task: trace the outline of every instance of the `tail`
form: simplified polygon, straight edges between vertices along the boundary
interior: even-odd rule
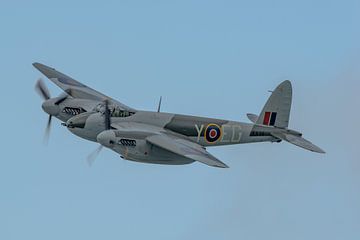
[[[280,128],[287,128],[289,124],[289,120],[292,98],[292,90],[291,81],[287,80],[278,85],[278,86],[272,93],[263,108],[259,117],[256,122],[256,124],[261,125],[272,126]]]
[[[289,121],[292,99],[292,88],[290,80],[286,80],[278,85],[276,89],[274,90],[264,106],[259,116],[252,114],[248,114],[249,119],[255,124],[252,131],[257,132],[264,132],[268,133],[276,139],[283,140],[305,149],[315,152],[321,153],[325,153],[323,150],[302,137],[302,134],[296,131],[288,129]]]

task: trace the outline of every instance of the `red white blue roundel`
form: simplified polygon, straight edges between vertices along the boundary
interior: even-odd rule
[[[217,124],[209,124],[206,128],[205,133],[205,137],[206,141],[210,142],[211,143],[215,142],[220,139],[220,138],[222,134],[221,129]]]

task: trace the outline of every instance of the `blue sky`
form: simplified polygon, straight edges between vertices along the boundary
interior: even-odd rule
[[[359,100],[360,57],[359,1],[109,1],[105,2],[71,1],[14,1],[0,2],[0,59],[3,88],[1,96],[2,156],[0,162],[0,239],[145,239],[360,239],[360,197]],[[41,100],[34,91],[35,80],[42,76],[30,64],[35,61],[53,66],[82,82],[137,109],[156,110],[159,95],[163,96],[163,111],[246,121],[246,112],[259,113],[269,94],[269,90],[285,79],[292,79],[294,94],[290,127],[302,131],[306,137],[327,151],[326,155],[313,154],[285,143],[277,144],[264,143],[213,148],[208,150],[231,167],[227,169],[212,168],[196,163],[184,166],[167,166],[140,164],[122,160],[111,151],[103,151],[91,169],[86,163],[86,156],[98,146],[78,138],[61,126],[59,121],[54,121],[49,146],[42,146],[42,139],[47,117],[41,110]],[[55,96],[61,92],[47,80],[50,91]]]

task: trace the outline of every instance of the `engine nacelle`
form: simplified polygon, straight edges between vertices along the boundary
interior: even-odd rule
[[[60,110],[59,106],[55,104],[57,98],[50,98],[52,99],[45,100],[42,105],[42,107],[43,111],[49,114],[49,115],[56,116],[59,114]]]
[[[172,165],[187,164],[192,163],[194,160],[180,156],[151,144],[146,141],[147,137],[154,134],[153,132],[140,131],[108,130],[106,130],[97,135],[97,141],[104,146],[120,154],[123,158],[128,160],[146,163],[161,164],[168,164]]]
[[[151,145],[144,139],[148,136],[144,134],[139,134],[138,132],[134,132],[113,130],[107,130],[100,133],[97,137],[97,141],[102,145],[115,151],[119,153],[126,159],[139,161],[147,159],[149,155],[151,150]]]

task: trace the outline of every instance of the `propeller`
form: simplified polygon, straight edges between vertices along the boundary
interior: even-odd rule
[[[111,128],[111,119],[109,105],[109,101],[110,100],[106,99],[104,101],[105,112],[104,110],[104,120],[105,130],[110,130]],[[88,163],[91,168],[92,165],[95,161],[97,157],[103,148],[103,145],[99,145],[93,152],[88,155],[87,160]]]
[[[73,89],[69,88],[65,90],[64,91],[58,98],[57,101],[54,102],[55,105],[59,105],[60,104],[64,101],[70,96],[72,96],[72,90]]]
[[[102,145],[99,145],[92,153],[88,155],[87,160],[88,163],[90,167],[91,167],[94,162],[101,151],[103,147]]]
[[[35,88],[35,89],[40,96],[41,97],[45,100],[43,101],[50,99],[50,94],[48,89],[42,79],[43,78],[39,78],[36,83]]]
[[[109,102],[106,98],[104,102],[105,104],[104,120],[105,128],[105,130],[110,130],[111,126],[111,120],[110,115]]]
[[[49,141],[49,139],[51,128],[52,115],[49,115],[47,123],[45,130],[45,131],[43,139],[44,144],[47,145]]]
[[[43,106],[44,109],[44,103],[51,98],[50,92],[49,91],[42,78],[39,78],[36,83],[35,86],[35,90],[44,101]],[[47,124],[45,129],[44,138],[44,144],[47,144],[49,140],[50,132],[51,128],[52,116],[50,113],[48,119]],[[57,105],[58,105],[68,98],[68,96],[71,92],[71,89],[69,89],[69,90],[60,95],[58,99],[52,104]]]
[[[58,100],[53,103],[56,105],[58,105],[64,101],[68,98],[68,93],[65,92],[63,93],[59,96]]]
[[[36,83],[35,88],[36,92],[42,97],[44,101],[48,100],[51,98],[50,93],[44,82],[41,78],[39,78]],[[46,127],[45,129],[44,138],[43,140],[46,145],[48,144],[51,127],[52,115],[49,114],[49,115]]]

